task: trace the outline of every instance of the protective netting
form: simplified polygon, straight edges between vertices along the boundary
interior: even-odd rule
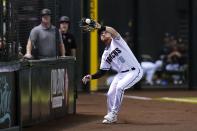
[[[0,18],[0,36],[1,40],[3,38],[4,40],[2,49],[0,45],[0,61],[18,59],[19,55],[18,55],[20,51],[24,54],[26,49],[27,39],[28,41],[29,34],[32,28],[40,23],[40,11],[45,8],[49,8],[52,12],[52,16],[51,18],[53,23],[55,26],[59,17],[59,0],[4,0],[0,0],[0,13],[1,20]]]

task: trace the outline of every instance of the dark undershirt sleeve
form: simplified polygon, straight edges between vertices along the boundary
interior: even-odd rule
[[[107,70],[105,70],[99,69],[96,73],[92,75],[92,79],[97,79],[103,76],[107,73]]]

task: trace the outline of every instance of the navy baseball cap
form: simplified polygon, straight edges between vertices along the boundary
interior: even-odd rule
[[[52,15],[51,10],[46,8],[47,9],[42,9],[41,12],[41,16],[50,15]]]
[[[61,18],[59,20],[60,23],[65,22],[70,23],[70,18],[67,16],[61,16]]]

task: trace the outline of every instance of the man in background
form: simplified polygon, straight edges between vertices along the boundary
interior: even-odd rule
[[[74,36],[69,32],[70,25],[70,21],[69,17],[66,16],[62,16],[59,21],[60,23],[60,27],[59,29],[61,33],[62,37],[66,52],[66,56],[75,56],[76,58],[76,48],[77,48]]]
[[[41,24],[37,26],[32,29],[30,34],[26,48],[26,53],[24,57],[27,58],[34,58],[32,57],[34,56],[36,59],[40,59],[47,58],[56,57],[60,55],[61,56],[65,56],[65,50],[62,38],[57,28],[51,24],[51,11],[48,9],[43,9],[41,12]],[[33,54],[33,56],[31,55]]]

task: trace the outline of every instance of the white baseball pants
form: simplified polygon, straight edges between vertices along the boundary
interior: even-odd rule
[[[123,73],[120,73],[116,74],[111,84],[107,94],[107,101],[108,113],[114,111],[112,112],[118,113],[119,110],[121,105],[124,93],[125,90],[131,87],[135,84],[141,79],[143,75],[143,71],[141,67],[137,68],[134,69],[136,70],[131,70],[127,72]]]

